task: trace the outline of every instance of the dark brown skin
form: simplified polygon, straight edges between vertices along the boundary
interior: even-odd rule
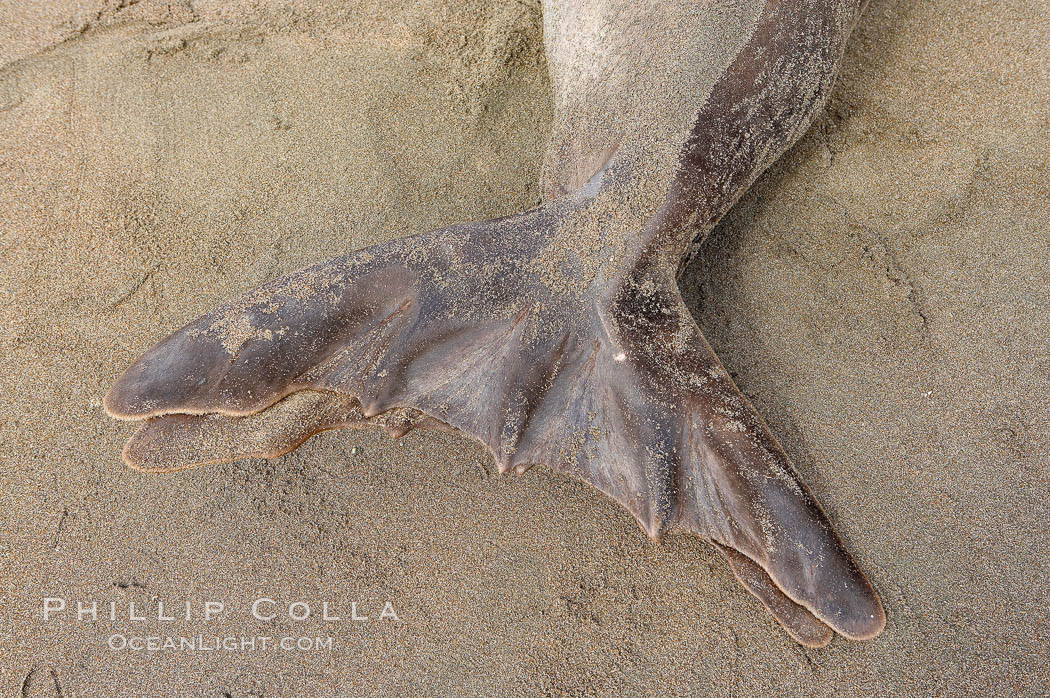
[[[274,281],[181,329],[147,352],[117,380],[104,401],[111,416],[146,421],[124,450],[131,466],[154,472],[290,451],[315,433],[339,427],[381,425],[397,437],[414,428],[453,429],[484,443],[502,472],[544,464],[589,483],[627,508],[654,540],[674,531],[701,536],[722,552],[738,579],[802,645],[824,646],[834,632],[858,641],[876,636],[886,624],[881,604],[775,439],[724,370],[686,309],[674,280],[685,258],[761,172],[803,133],[828,96],[847,35],[860,11],[859,0],[757,0],[740,12],[735,51],[677,51],[638,38],[673,11],[675,27],[711,32],[714,3],[697,9],[660,1],[649,7],[598,0],[573,4],[548,3],[547,42],[556,91],[556,121],[543,184],[551,199],[537,209],[507,218],[457,226],[368,248]],[[613,88],[631,81],[657,86],[632,102]],[[684,89],[669,80],[691,69],[714,76]],[[581,55],[610,61],[581,71]],[[615,53],[616,43],[644,47],[628,55]],[[653,99],[665,107],[645,123]]]

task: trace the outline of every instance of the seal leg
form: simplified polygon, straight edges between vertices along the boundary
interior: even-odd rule
[[[187,325],[145,353],[114,384],[103,402],[112,416],[148,422],[130,442],[124,457],[141,469],[162,470],[252,456],[275,456],[293,449],[314,433],[344,426],[381,424],[395,435],[415,426],[451,428],[477,439],[490,450],[500,470],[521,472],[541,463],[589,483],[625,507],[654,540],[674,531],[699,536],[719,546],[739,579],[801,643],[818,645],[827,639],[820,622],[848,638],[863,639],[878,633],[885,622],[881,604],[777,443],[718,362],[683,303],[673,278],[674,263],[648,252],[610,256],[607,268],[591,269],[564,265],[551,274],[552,251],[564,250],[562,224],[584,201],[566,198],[514,217],[445,229],[362,250],[275,281]]]

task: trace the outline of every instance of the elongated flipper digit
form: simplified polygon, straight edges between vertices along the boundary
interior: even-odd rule
[[[725,558],[737,580],[751,593],[758,598],[772,615],[797,642],[808,647],[819,648],[829,644],[834,634],[830,627],[819,620],[810,612],[787,597],[776,585],[765,571],[749,558],[733,549],[713,543]]]
[[[411,409],[395,409],[369,418],[364,416],[360,403],[356,398],[341,394],[304,389],[291,394],[273,405],[257,413],[240,416],[217,414],[194,415],[170,414],[147,419],[129,440],[123,452],[124,461],[136,469],[151,472],[164,472],[249,458],[274,458],[292,451],[312,436],[329,430],[350,427],[382,427],[395,438],[417,428],[448,429],[447,425]]]

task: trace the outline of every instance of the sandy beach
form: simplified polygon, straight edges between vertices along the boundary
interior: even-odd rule
[[[857,28],[830,104],[805,137],[761,179],[714,231],[679,283],[697,322],[736,382],[763,415],[884,600],[889,623],[876,640],[808,650],[796,645],[737,583],[713,547],[679,535],[653,545],[626,512],[580,483],[538,468],[522,477],[498,476],[483,447],[453,434],[415,432],[395,442],[379,431],[345,430],[319,435],[288,456],[152,476],[128,469],[119,456],[133,426],[107,418],[101,399],[116,376],[153,343],[227,299],[306,265],[372,244],[456,223],[516,213],[540,203],[538,175],[552,119],[538,1],[485,0],[331,4],[302,0],[0,1],[0,354],[0,696],[742,695],[815,696],[1035,696],[1050,693],[1050,54],[1050,8],[1045,3],[872,0]]]

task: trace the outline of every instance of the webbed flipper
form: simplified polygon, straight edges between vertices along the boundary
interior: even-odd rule
[[[109,414],[126,419],[149,419],[127,447],[126,458],[141,469],[160,470],[252,456],[279,456],[323,430],[380,422],[396,433],[415,426],[451,428],[475,438],[489,448],[501,472],[543,464],[586,481],[624,506],[654,540],[671,531],[694,534],[717,544],[741,581],[801,643],[816,646],[827,643],[826,627],[860,640],[878,634],[884,622],[881,604],[771,435],[713,355],[681,299],[669,264],[654,264],[642,254],[623,267],[587,273],[569,264],[552,276],[549,251],[568,210],[584,202],[555,203],[518,216],[437,231],[363,250],[275,281],[184,327],[150,350],[118,379],[104,401]]]

